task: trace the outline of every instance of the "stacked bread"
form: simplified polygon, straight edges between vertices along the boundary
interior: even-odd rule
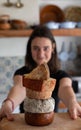
[[[44,64],[42,64],[37,67],[31,72],[29,74],[25,74],[23,77],[23,86],[26,87],[26,98],[24,102],[25,118],[27,124],[41,126],[50,124],[53,120],[54,116],[54,112],[55,102],[53,98],[51,97],[52,93],[52,92],[54,89],[56,83],[56,79],[50,78],[50,75],[48,66],[45,62]]]

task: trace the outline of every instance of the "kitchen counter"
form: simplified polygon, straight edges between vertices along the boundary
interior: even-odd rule
[[[81,118],[78,117],[76,120],[72,120],[69,115],[68,113],[55,113],[54,119],[52,123],[50,125],[39,127],[40,126],[35,126],[27,125],[24,119],[24,114],[14,114],[14,121],[8,121],[7,118],[3,118],[0,123],[0,130],[81,130]]]

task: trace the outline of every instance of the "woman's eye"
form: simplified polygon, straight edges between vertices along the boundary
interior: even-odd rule
[[[35,51],[41,51],[42,50],[46,52],[47,50],[48,52],[50,48],[48,46],[41,48],[37,47],[39,46],[34,46],[32,49]]]
[[[48,51],[49,49],[49,47],[44,47],[44,51]]]
[[[38,51],[40,49],[36,46],[34,46],[33,49],[34,51]]]

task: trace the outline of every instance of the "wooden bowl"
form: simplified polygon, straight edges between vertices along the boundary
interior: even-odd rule
[[[0,21],[4,21],[7,22],[10,20],[10,16],[8,15],[0,15]]]
[[[8,23],[0,23],[0,29],[2,30],[6,30],[11,29],[11,25]]]
[[[11,21],[11,25],[13,29],[26,29],[27,27],[27,23],[24,21],[15,19]]]
[[[55,5],[47,5],[43,7],[40,12],[40,24],[44,24],[51,21],[57,22],[61,22],[65,21],[65,17],[64,13],[60,7]]]

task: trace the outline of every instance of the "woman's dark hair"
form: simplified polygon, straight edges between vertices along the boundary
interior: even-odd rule
[[[53,51],[52,56],[49,62],[48,63],[49,68],[51,73],[53,72],[57,72],[57,71],[59,68],[59,62],[57,56],[56,43],[54,38],[50,30],[50,28],[49,30],[46,26],[40,25],[36,27],[33,31],[28,41],[27,47],[26,50],[25,60],[25,64],[29,69],[30,70],[31,70],[37,66],[37,65],[33,59],[32,57],[31,50],[31,46],[32,40],[36,38],[37,37],[44,37],[50,39],[52,44],[55,44],[54,53]]]

